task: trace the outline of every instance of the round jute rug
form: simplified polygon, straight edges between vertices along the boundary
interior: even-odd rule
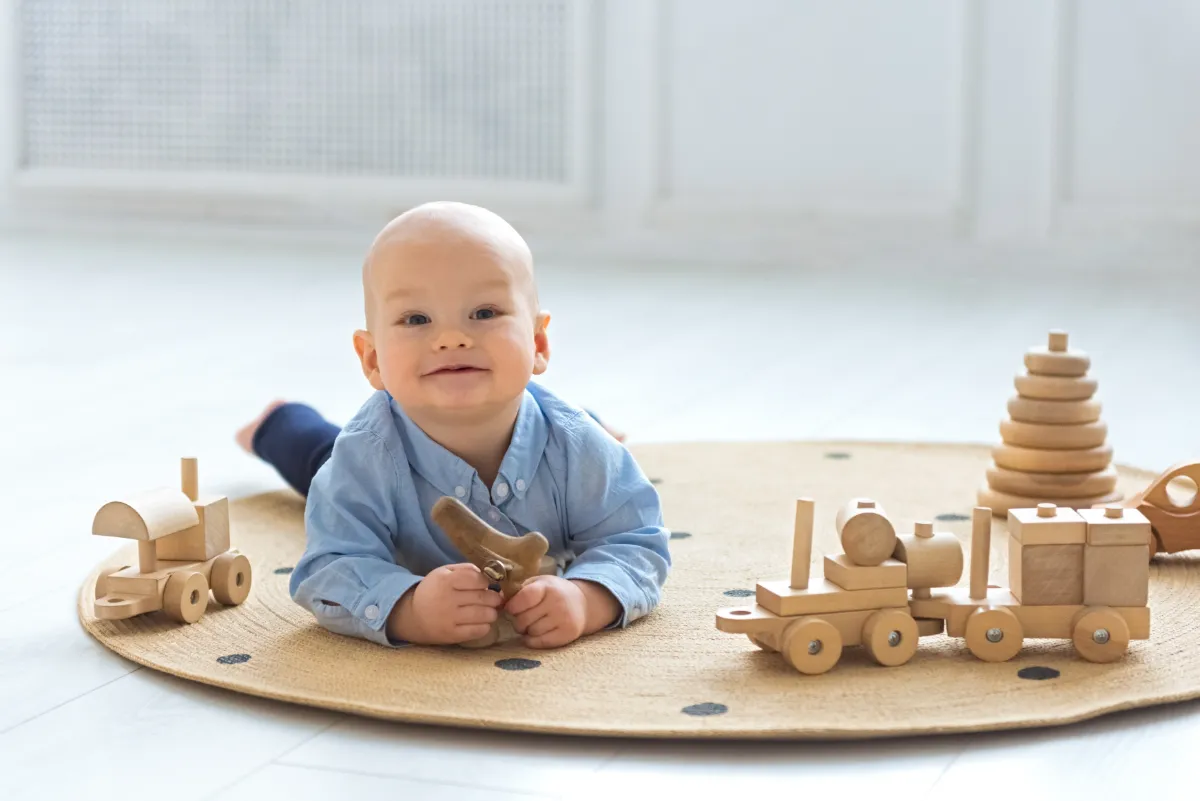
[[[635,456],[661,492],[675,562],[659,609],[622,632],[603,632],[559,650],[531,651],[512,643],[481,651],[444,647],[388,648],[326,632],[287,595],[288,573],[303,549],[302,499],[287,490],[232,502],[232,543],[253,561],[253,590],[243,606],[224,608],[212,602],[206,615],[194,625],[174,624],[158,612],[119,622],[96,621],[91,612],[96,572],[83,583],[78,612],[86,629],[113,651],[156,670],[250,694],[381,718],[494,729],[637,737],[840,738],[955,732],[1064,724],[1113,711],[1200,696],[1200,553],[1160,556],[1151,570],[1152,640],[1133,642],[1124,660],[1100,665],[1078,659],[1068,641],[1033,640],[1009,663],[983,663],[970,654],[961,640],[938,636],[923,638],[917,655],[904,667],[880,668],[858,648],[848,648],[831,673],[803,676],[786,665],[778,654],[761,651],[744,637],[715,630],[716,609],[748,602],[758,580],[788,577],[795,498],[809,495],[817,500],[813,563],[840,550],[833,527],[837,507],[855,496],[876,498],[902,530],[924,518],[959,536],[969,554],[970,512],[991,454],[982,446],[839,443],[691,443],[635,446]],[[1005,522],[997,518],[993,526],[991,582],[1007,584]],[[1119,489],[1133,493],[1155,477],[1150,472],[1121,467]],[[126,550],[105,564],[129,564]]]

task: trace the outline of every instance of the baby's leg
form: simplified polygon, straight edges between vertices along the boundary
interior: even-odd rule
[[[311,407],[298,403],[275,401],[267,406],[259,416],[238,431],[235,438],[242,447],[272,465],[291,487],[306,497],[312,478],[328,458],[341,428],[326,420]]]

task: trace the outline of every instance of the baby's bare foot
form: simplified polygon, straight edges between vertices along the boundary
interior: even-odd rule
[[[267,415],[287,401],[281,400],[274,400],[266,406],[260,414],[254,419],[238,430],[235,435],[235,440],[243,449],[249,453],[253,453],[253,442],[254,436],[259,427]]]

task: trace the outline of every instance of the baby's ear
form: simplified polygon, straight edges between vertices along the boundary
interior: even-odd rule
[[[535,320],[534,331],[534,341],[535,349],[534,354],[533,375],[543,374],[547,368],[550,355],[550,348],[546,331],[551,315],[547,312],[540,312]]]
[[[379,390],[385,389],[379,372],[377,352],[373,343],[373,338],[369,331],[363,330],[356,330],[353,337],[354,347],[360,361],[364,375],[374,389]]]

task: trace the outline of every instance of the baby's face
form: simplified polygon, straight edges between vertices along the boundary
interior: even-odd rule
[[[478,235],[462,235],[451,229],[378,241],[371,255],[367,277],[371,343],[375,352],[378,375],[371,383],[388,391],[411,416],[449,420],[478,419],[507,410],[522,395],[531,376],[545,371],[549,353],[545,330],[549,315],[539,314],[528,252]]]

